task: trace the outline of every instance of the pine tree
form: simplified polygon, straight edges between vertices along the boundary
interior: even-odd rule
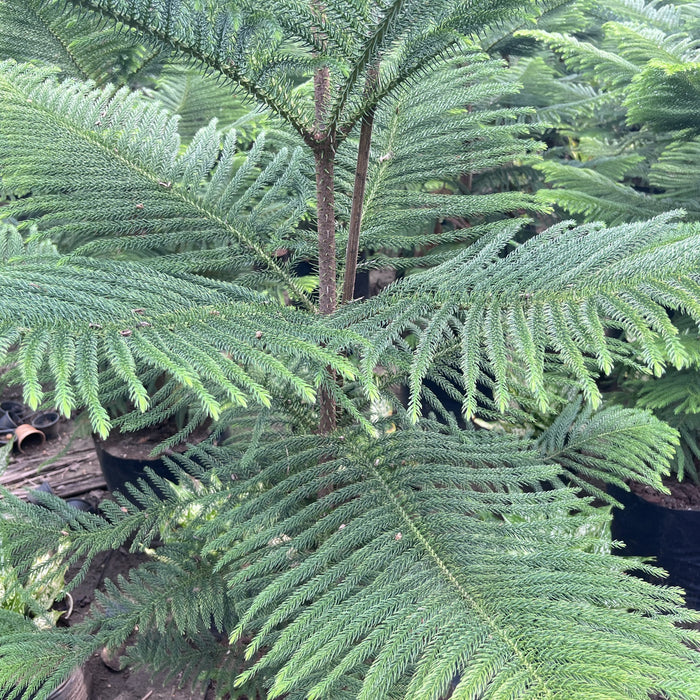
[[[113,427],[105,405],[126,396],[147,425],[189,406],[192,426],[208,417],[232,435],[222,447],[207,442],[169,460],[178,484],[154,477],[102,506],[101,516],[76,512],[49,494],[36,507],[4,494],[0,532],[18,570],[27,572],[39,552],[80,566],[76,585],[97,553],[127,544],[151,552],[150,559],[100,595],[100,610],[79,626],[42,633],[27,628],[0,636],[0,690],[45,696],[97,648],[130,642],[129,656],[157,672],[182,673],[195,684],[215,680],[219,694],[296,698],[599,698],[700,697],[697,635],[674,624],[696,619],[676,589],[651,586],[627,573],[651,565],[602,552],[596,535],[609,516],[592,498],[611,499],[595,485],[631,477],[659,487],[678,440],[677,432],[642,410],[602,407],[596,378],[622,363],[661,373],[668,364],[683,368],[690,357],[667,310],[680,309],[699,322],[698,238],[672,214],[614,227],[559,224],[520,244],[524,211],[543,210],[528,193],[454,187],[450,195],[429,184],[488,174],[539,149],[525,137],[524,112],[495,104],[513,86],[502,63],[485,56],[482,46],[542,13],[555,13],[558,4],[442,1],[229,3],[162,0],[73,0],[57,3],[1,0],[0,174],[9,202],[3,207],[0,336],[9,381],[21,381],[28,404],[55,403],[65,415],[84,407],[98,434]],[[366,267],[392,266],[408,274],[372,299],[352,300],[359,256]],[[460,400],[464,419],[497,420],[504,431],[460,428],[431,385]],[[186,81],[192,81],[217,123],[181,106]],[[546,412],[557,414],[541,434],[507,429]],[[312,260],[318,271],[318,293],[294,274],[299,260]],[[267,111],[246,119],[232,91]],[[391,391],[400,383],[410,390],[406,406]],[[436,232],[435,221],[468,221]],[[241,137],[230,126],[254,126]]]
[[[571,215],[614,223],[637,220],[674,208],[683,208],[694,221],[700,214],[696,201],[698,173],[693,155],[697,148],[697,44],[700,28],[693,5],[681,2],[664,4],[623,1],[592,9],[586,25],[560,32],[538,30],[521,32],[522,37],[536,40],[551,51],[554,56],[540,53],[522,63],[523,79],[535,100],[548,105],[538,117],[561,136],[560,147],[553,150],[553,157],[539,165],[547,182],[558,188],[548,199]]]
[[[681,2],[662,4],[622,1],[599,8],[589,15],[589,24],[578,27],[578,33],[534,31],[521,33],[552,51],[523,60],[518,72],[528,86],[519,100],[525,103],[550,105],[539,112],[540,128],[551,129],[558,144],[544,161],[535,165],[551,188],[542,189],[538,196],[581,220],[603,220],[609,223],[632,222],[668,209],[682,209],[689,224],[696,231],[700,213],[698,198],[700,172],[697,167],[698,133],[698,42],[700,27],[693,5]],[[696,397],[699,335],[692,320],[676,313],[674,319],[690,360],[685,369],[672,369],[651,381],[638,371],[617,371],[613,385],[622,390],[614,395],[626,404],[650,409],[681,432],[682,441],[673,466],[679,480],[687,476],[699,482],[694,460],[700,453],[700,427]]]

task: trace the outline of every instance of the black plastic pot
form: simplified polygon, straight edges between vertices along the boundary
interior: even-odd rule
[[[623,555],[654,556],[657,564],[669,573],[668,579],[656,579],[655,582],[682,587],[686,592],[686,606],[700,610],[700,510],[674,510],[647,501],[633,493],[614,488],[610,493],[624,506],[624,510],[614,509],[612,525],[612,538],[626,542],[626,549],[616,552]]]
[[[44,433],[47,439],[53,439],[57,437],[58,433],[58,428],[59,414],[54,411],[45,411],[37,414],[31,421],[31,425]]]
[[[162,490],[153,484],[148,477],[146,469],[150,469],[157,475],[165,478],[172,479],[173,475],[166,465],[163,459],[136,459],[117,456],[107,451],[102,444],[96,440],[95,443],[98,460],[109,489],[113,491],[117,490],[128,496],[128,492],[124,486],[129,482],[135,482],[140,478],[145,479],[160,497],[164,496]]]
[[[11,418],[16,424],[20,424],[29,413],[29,409],[22,403],[14,401],[7,400],[0,402],[0,411],[10,414]]]
[[[89,502],[84,499],[80,498],[71,498],[66,500],[67,505],[71,506],[77,510],[84,512],[95,512],[95,510]]]
[[[70,677],[48,696],[47,700],[88,700],[89,698],[84,676],[82,669],[78,668],[72,673]],[[3,694],[0,697],[4,700],[8,697]],[[31,697],[35,697],[33,694]]]
[[[0,412],[0,433],[12,432],[16,428],[18,424],[12,417],[9,413],[5,412]]]

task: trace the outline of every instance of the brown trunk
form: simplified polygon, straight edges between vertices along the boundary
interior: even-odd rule
[[[317,200],[319,268],[319,309],[321,314],[332,314],[336,308],[336,273],[335,217],[334,194],[334,170],[333,155],[330,144],[325,144],[315,151],[316,163],[316,180]]]
[[[336,266],[335,221],[333,163],[333,154],[329,143],[315,151],[316,164],[319,270],[319,310],[321,314],[332,314],[336,308]],[[319,395],[320,420],[319,430],[322,435],[331,432],[336,428],[336,405],[331,395],[322,389]]]
[[[319,143],[314,147],[316,178],[318,247],[319,265],[319,310],[321,314],[332,314],[336,308],[336,274],[335,215],[334,190],[334,158],[335,154],[333,133],[324,138],[325,126],[325,119],[330,93],[329,69],[325,67],[316,71],[314,78],[315,116],[315,136]],[[319,432],[324,435],[331,432],[335,429],[337,421],[335,402],[329,392],[322,389],[319,393]]]
[[[345,261],[345,266],[342,302],[348,302],[354,298],[354,293],[363,205],[367,175],[371,142],[374,113],[373,108],[362,122],[361,127],[352,202]]]

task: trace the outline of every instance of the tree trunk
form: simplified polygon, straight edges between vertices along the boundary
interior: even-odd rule
[[[330,94],[329,68],[325,67],[316,71],[314,78],[315,118],[315,137],[319,140],[314,149],[316,177],[318,249],[319,263],[319,310],[321,314],[332,314],[336,308],[336,278],[337,274],[335,232],[334,167],[335,150],[333,133],[324,137],[326,111]],[[333,431],[337,422],[335,401],[327,390],[322,389],[319,393],[319,433],[326,434]]]
[[[336,308],[336,273],[335,216],[334,196],[333,155],[331,144],[327,143],[315,151],[316,169],[319,269],[319,310],[321,314],[332,314]],[[319,433],[326,434],[333,431],[336,426],[336,404],[329,392],[322,388],[319,395],[320,422]]]
[[[345,266],[342,302],[346,303],[354,298],[354,291],[358,257],[360,232],[369,159],[374,115],[373,108],[362,121],[358,149],[358,153],[352,199],[352,204],[345,260]]]
[[[331,144],[325,144],[315,151],[316,167],[316,177],[318,232],[319,278],[319,309],[321,314],[332,314],[336,308],[336,274],[335,210],[334,197],[334,169],[333,156]]]

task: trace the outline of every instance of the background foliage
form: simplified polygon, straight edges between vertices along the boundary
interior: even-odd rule
[[[521,35],[547,48],[520,60],[518,70],[526,87],[518,99],[546,106],[537,116],[551,146],[544,161],[535,166],[550,187],[539,191],[539,196],[581,220],[603,220],[610,223],[638,220],[670,208],[683,208],[689,229],[697,231],[698,210],[697,129],[698,14],[694,3],[659,3],[622,2],[602,7],[583,3],[585,21],[567,32],[526,31]],[[687,475],[698,482],[694,461],[698,452],[698,410],[692,397],[697,378],[695,367],[671,371],[651,382],[643,376],[623,370],[608,387],[623,403],[650,408],[681,431],[682,443],[674,467],[680,479]],[[680,314],[673,317],[691,354],[698,339],[694,325]]]

